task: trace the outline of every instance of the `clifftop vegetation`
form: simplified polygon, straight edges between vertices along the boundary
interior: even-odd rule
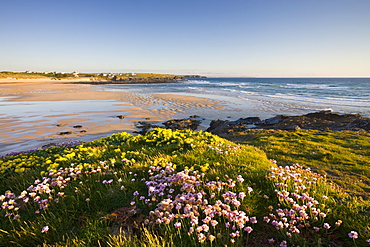
[[[0,220],[0,246],[171,246],[175,243],[180,246],[367,246],[370,238],[370,204],[347,192],[324,176],[311,171],[309,157],[318,158],[330,164],[333,157],[337,160],[347,152],[331,150],[331,155],[326,155],[330,135],[320,137],[314,133],[311,138],[305,131],[291,132],[310,144],[317,145],[316,154],[306,155],[305,146],[287,145],[287,140],[296,137],[276,130],[276,135],[252,133],[250,138],[240,137],[250,145],[234,143],[206,132],[174,131],[167,129],[155,129],[143,135],[133,136],[126,133],[121,133],[88,143],[66,143],[32,151],[9,155],[0,159],[0,200],[2,204]],[[354,151],[366,146],[366,141],[359,138],[347,138],[334,144],[338,147],[351,147]],[[367,171],[370,167],[363,162],[360,170],[352,170],[353,173]],[[304,167],[296,164],[295,159],[304,161]],[[365,150],[360,155],[368,155]]]

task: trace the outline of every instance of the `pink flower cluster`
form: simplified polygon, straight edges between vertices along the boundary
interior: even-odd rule
[[[6,191],[4,195],[0,195],[1,209],[5,211],[4,216],[15,220],[21,217],[18,213],[21,208],[26,208],[27,204],[32,203],[38,203],[38,208],[35,213],[40,213],[40,210],[47,210],[52,202],[58,203],[61,197],[65,196],[65,192],[62,190],[67,187],[69,183],[76,180],[84,175],[99,173],[105,174],[110,168],[105,162],[101,162],[99,166],[95,168],[92,166],[84,167],[80,166],[76,167],[73,164],[69,167],[65,168],[61,168],[55,172],[54,171],[50,171],[47,177],[42,178],[42,180],[35,180],[33,184],[23,191],[18,195],[10,191]],[[101,184],[109,184],[113,182],[113,178],[108,180],[103,180]],[[90,199],[86,197],[86,202],[90,202]],[[81,180],[78,184],[84,184]],[[76,188],[75,193],[80,192]],[[123,181],[118,178],[117,182]]]
[[[274,211],[272,206],[270,206],[271,213],[268,216],[264,217],[264,221],[272,224],[275,228],[283,233],[286,237],[290,238],[295,234],[299,234],[304,230],[312,229],[316,232],[329,230],[332,226],[324,221],[331,209],[326,208],[325,201],[329,198],[326,196],[322,196],[318,198],[313,197],[316,193],[315,189],[318,182],[319,175],[311,172],[309,169],[304,169],[298,165],[284,167],[271,168],[268,178],[274,182],[276,188],[275,192],[280,203]],[[339,227],[343,221],[338,220],[335,224],[335,227]]]
[[[203,181],[204,173],[198,174],[198,171],[193,171],[185,170],[178,172],[169,164],[165,167],[150,167],[149,173],[150,177],[145,183],[148,189],[147,197],[141,197],[142,201],[150,207],[155,200],[157,203],[150,213],[150,220],[158,224],[170,225],[177,229],[184,229],[190,237],[201,243],[215,240],[224,241],[226,237],[232,243],[236,241],[236,238],[241,238],[244,232],[249,234],[253,231],[252,227],[247,225],[257,223],[256,217],[250,217],[247,212],[241,209],[241,202],[247,195],[244,191],[236,192],[236,185],[242,183],[244,180],[240,174],[236,180],[230,179],[226,181]],[[253,189],[248,187],[247,192],[250,193]],[[140,196],[135,192],[136,197]]]

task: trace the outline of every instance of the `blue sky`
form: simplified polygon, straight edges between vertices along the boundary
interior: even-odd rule
[[[141,72],[187,74],[199,74],[209,76],[301,77],[370,77],[370,0],[364,0],[190,0],[41,0],[29,1],[2,1],[0,20],[0,70],[20,71],[31,70],[41,71],[118,72]]]

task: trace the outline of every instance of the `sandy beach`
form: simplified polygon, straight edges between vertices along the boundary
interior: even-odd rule
[[[64,81],[55,81],[38,79],[16,80],[4,80],[0,81],[0,156],[8,153],[36,148],[52,143],[57,143],[74,140],[89,141],[119,132],[126,132],[133,133],[136,129],[135,124],[140,121],[149,121],[153,123],[160,123],[166,120],[179,117],[188,117],[196,110],[218,110],[225,107],[227,103],[206,98],[173,94],[142,94],[130,92],[117,92],[105,91],[103,87],[85,84],[69,84]]]

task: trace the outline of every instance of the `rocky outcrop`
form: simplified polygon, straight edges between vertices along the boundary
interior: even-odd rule
[[[333,130],[337,131],[344,130],[350,130],[354,131],[363,130],[370,131],[370,118],[364,118],[358,114],[337,114],[330,111],[321,111],[299,116],[278,115],[274,117],[262,120],[258,117],[254,117],[240,118],[234,121],[224,120],[212,120],[209,127],[206,131],[210,132],[217,135],[229,134],[239,132],[243,132],[249,129],[262,129],[285,130],[292,131],[301,129],[326,130]],[[199,116],[195,115],[185,119],[177,119],[169,120],[161,124],[166,128],[174,130],[183,130],[188,129],[193,130],[197,130],[201,122]],[[160,126],[147,122],[139,122],[136,126],[140,131],[135,132],[137,133],[144,134],[151,129]]]
[[[349,123],[346,127],[350,130],[359,130],[364,129],[362,130],[370,131],[370,119],[365,119],[357,118]]]
[[[258,117],[249,117],[247,118],[241,118],[235,121],[219,120],[212,120],[210,124],[210,126],[206,131],[210,132],[214,134],[219,134],[233,132],[239,132],[244,131],[249,128],[254,127],[254,125],[262,120]]]
[[[187,130],[185,129],[195,130],[197,129],[201,122],[198,120],[191,118],[187,118],[189,119],[175,119],[164,122],[163,124],[166,128],[174,130]]]
[[[161,124],[166,127],[164,128],[175,130],[196,130],[200,124],[201,122],[202,121],[195,119],[199,117],[200,116],[191,116],[190,118],[182,119],[175,119],[164,122]],[[162,127],[146,121],[139,121],[135,126],[140,130],[135,132],[135,133],[144,134],[150,130],[150,129],[158,127]]]
[[[346,130],[348,129],[347,125],[351,122],[356,119],[362,119],[361,115],[357,114],[344,114],[342,115],[334,113],[330,111],[319,111],[321,112],[310,113],[305,115],[299,116],[288,116],[280,115],[273,118],[267,119],[256,124],[256,128],[265,129],[276,129],[285,130],[304,129],[327,130]]]
[[[218,135],[236,132],[242,132],[248,129],[264,129],[287,130],[309,129],[320,130],[359,130],[361,129],[369,131],[370,129],[370,119],[364,119],[358,114],[344,114],[342,115],[334,113],[330,111],[321,111],[319,112],[311,113],[300,116],[295,116],[279,115],[262,121],[257,118],[241,118],[235,121],[216,120],[212,121],[207,131]]]

